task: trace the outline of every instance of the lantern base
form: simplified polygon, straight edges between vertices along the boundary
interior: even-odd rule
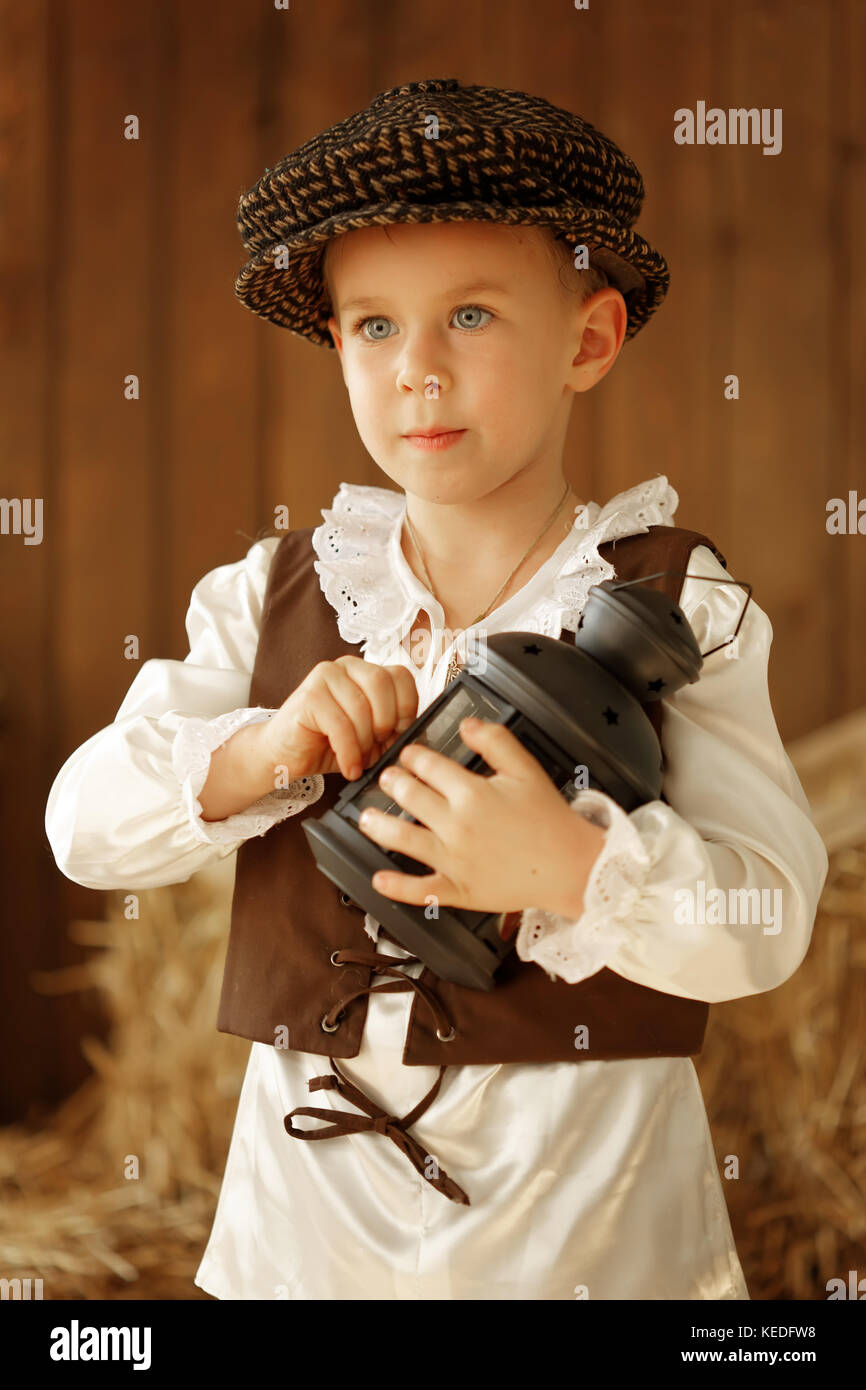
[[[494,974],[514,943],[502,939],[498,931],[504,914],[487,914],[437,906],[437,917],[426,917],[429,908],[396,901],[377,892],[370,881],[375,872],[394,870],[394,863],[367,837],[357,831],[331,809],[318,820],[304,819],[302,826],[319,870],[376,920],[404,947],[442,978],[467,987],[490,991],[495,987]],[[430,874],[430,867],[404,857],[405,871],[412,873],[411,865],[416,864],[418,875]]]

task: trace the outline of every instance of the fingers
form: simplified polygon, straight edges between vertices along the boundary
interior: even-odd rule
[[[339,749],[333,745],[342,771],[345,758],[357,778],[364,766],[372,765],[395,737],[413,721],[417,707],[417,690],[410,672],[402,667],[383,667],[356,657],[344,656],[324,667],[322,673],[325,685],[336,706],[343,711],[355,737],[332,709],[329,716],[331,724],[341,741]]]
[[[543,769],[537,758],[527,749],[507,726],[494,721],[479,719],[464,719],[459,726],[460,737],[467,746],[480,753],[489,767],[496,773],[502,773],[518,778],[535,778]]]
[[[338,697],[324,679],[316,694],[315,703],[308,709],[306,720],[326,739],[332,751],[341,775],[348,780],[355,780],[362,771],[364,758],[354,720],[346,710]]]
[[[438,869],[439,854],[444,850],[433,833],[423,825],[413,824],[405,819],[378,809],[368,808],[358,822],[358,830],[384,849],[391,849],[434,869]]]
[[[342,657],[333,665],[344,670],[365,695],[368,701],[373,739],[382,742],[395,732],[401,732],[414,720],[417,709],[417,689],[411,673],[402,666],[382,666],[354,657]]]
[[[447,840],[453,808],[444,797],[419,776],[411,771],[402,757],[387,772],[383,791],[400,808],[429,830],[444,844]],[[398,836],[408,833],[403,829],[408,825],[407,820],[383,811],[374,818],[379,822],[387,822],[386,828]],[[395,839],[388,842],[391,847],[402,849],[402,843]],[[424,857],[423,862],[434,866],[434,860]],[[405,852],[413,857],[418,857],[410,847]]]
[[[418,696],[417,687],[413,675],[406,667],[397,665],[383,667],[387,671],[391,672],[395,687],[397,704],[397,722],[395,727],[402,733],[417,717]]]
[[[350,676],[367,695],[371,710],[374,737],[383,741],[396,730],[401,731],[414,720],[417,709],[417,688],[409,670],[400,665],[382,666],[354,657],[342,657],[335,664],[345,666]]]
[[[344,658],[335,664],[338,673],[344,673],[348,681],[357,687],[366,710],[366,725],[370,730],[370,743],[364,747],[367,752],[374,741],[382,741],[394,730],[397,722],[397,702],[394,681],[386,668],[357,658]]]
[[[304,712],[294,716],[309,735],[318,736],[326,743],[330,756],[325,756],[325,770],[331,757],[335,768],[348,780],[356,780],[365,768],[374,765],[389,746],[414,720],[417,708],[417,690],[411,673],[404,667],[383,667],[354,656],[344,656],[333,662],[320,662],[312,669],[292,699]]]
[[[456,891],[453,884],[444,874],[437,872],[422,877],[391,871],[379,871],[371,878],[372,887],[383,896],[398,902],[426,906],[431,896],[435,897],[442,906],[449,905],[455,901]]]

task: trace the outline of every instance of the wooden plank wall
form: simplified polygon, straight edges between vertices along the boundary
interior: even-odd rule
[[[0,1121],[35,1113],[68,1092],[87,1073],[77,1040],[101,1027],[92,996],[40,997],[29,989],[30,972],[76,963],[83,955],[65,936],[70,918],[102,915],[103,896],[71,884],[58,872],[44,833],[44,806],[54,774],[77,746],[112,719],[142,660],[185,655],[184,617],[191,587],[209,568],[238,559],[286,502],[294,527],[316,524],[342,480],[388,485],[357,438],[336,357],[246,313],[232,293],[243,254],[234,222],[238,195],[286,152],[396,83],[435,75],[526,89],[581,113],[611,135],[639,164],[648,192],[639,229],[669,257],[673,283],[665,306],[597,390],[577,399],[568,442],[568,470],[578,494],[599,500],[661,471],[680,492],[679,523],[709,532],[774,621],[771,691],[782,737],[792,739],[862,705],[866,697],[864,538],[825,534],[826,499],[865,489],[863,398],[864,277],[856,230],[864,218],[862,61],[866,12],[855,0],[820,7],[802,0],[756,0],[741,11],[719,0],[621,0],[580,11],[559,0],[441,0],[435,7],[347,0],[293,0],[287,11],[266,0],[187,0],[126,7],[109,0],[1,0],[0,181],[4,326],[0,495],[44,498],[43,544],[0,535],[0,740],[5,928],[0,1013],[3,1072]],[[754,146],[677,146],[672,113],[698,104],[783,109],[783,153],[772,158]],[[127,634],[140,636],[140,662],[123,659]],[[735,372],[741,399],[725,400],[722,380]],[[124,399],[127,375],[140,378],[140,400]],[[122,138],[129,114],[141,121],[138,140]]]

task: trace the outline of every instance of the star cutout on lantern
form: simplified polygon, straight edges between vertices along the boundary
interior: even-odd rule
[[[609,724],[614,724],[618,723],[618,712],[615,711],[608,706],[603,713],[604,716]]]
[[[669,614],[674,620],[677,624],[681,624],[683,620],[682,615],[671,609]]]
[[[647,689],[653,691],[659,692],[665,683],[661,678],[657,678],[654,680],[647,682]]]
[[[537,644],[533,643],[532,644],[524,645],[523,651],[528,654],[541,654],[541,648]]]

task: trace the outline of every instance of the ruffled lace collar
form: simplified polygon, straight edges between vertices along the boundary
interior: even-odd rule
[[[330,509],[322,509],[323,523],[313,531],[314,564],[324,596],[337,613],[339,634],[348,643],[393,641],[395,633],[403,634],[408,623],[416,616],[422,598],[429,607],[432,596],[410,568],[399,545],[406,504],[405,494],[386,488],[342,482]],[[614,576],[614,567],[599,555],[600,544],[647,531],[651,525],[671,525],[680,498],[665,476],[660,474],[614,496],[602,507],[591,501],[576,508],[571,530],[559,547],[520,590],[486,617],[486,624],[503,622],[510,630],[524,629],[558,637],[562,629],[575,630],[590,588]]]

